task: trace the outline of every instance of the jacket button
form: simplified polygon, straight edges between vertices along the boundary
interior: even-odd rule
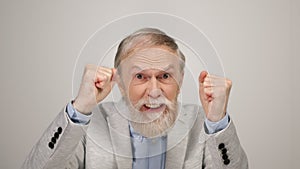
[[[56,139],[57,138],[53,137],[51,138],[51,142],[55,144],[56,143]]]
[[[228,155],[227,154],[223,154],[222,158],[225,160],[229,159],[228,158]]]
[[[220,151],[222,151],[222,154],[226,154],[227,153],[227,149],[225,148],[224,148]]]
[[[49,148],[53,149],[54,147],[54,143],[50,142],[49,141],[48,146]]]
[[[59,134],[60,133],[56,132],[55,131],[54,136],[57,140],[59,138]]]
[[[231,160],[227,159],[225,161],[224,159],[224,164],[227,165],[231,162],[229,161]]]
[[[57,130],[57,131],[60,135],[62,132],[62,128],[60,126]]]
[[[224,143],[220,143],[218,147],[220,150],[224,148],[225,146],[225,144]]]

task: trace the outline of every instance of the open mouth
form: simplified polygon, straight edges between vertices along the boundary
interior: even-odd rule
[[[145,104],[141,107],[141,111],[144,112],[150,112],[148,113],[155,112],[161,112],[165,110],[166,106],[165,104]]]

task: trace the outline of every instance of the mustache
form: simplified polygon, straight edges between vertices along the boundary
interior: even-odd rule
[[[170,100],[163,96],[160,97],[155,99],[151,98],[147,99],[142,99],[140,100],[132,107],[133,109],[130,114],[131,114],[131,121],[137,123],[141,123],[145,124],[153,122],[167,115],[168,114],[173,113],[178,114],[176,113],[177,109],[177,102],[173,101]],[[166,107],[166,109],[165,110],[161,112],[157,112],[147,113],[140,112],[140,108],[146,104],[154,104],[165,105]]]
[[[173,102],[165,97],[165,95],[164,97],[163,95],[158,98],[152,99],[154,98],[144,99],[140,99],[134,106],[134,107],[136,110],[140,110],[140,109],[143,105],[148,104],[163,105],[164,103],[168,109],[173,110],[174,104],[174,102]]]

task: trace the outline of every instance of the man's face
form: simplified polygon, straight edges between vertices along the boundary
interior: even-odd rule
[[[164,47],[153,47],[151,48],[141,49],[129,56],[121,62],[120,69],[121,70],[120,74],[122,81],[122,92],[128,102],[129,106],[134,113],[132,115],[132,124],[148,125],[148,129],[146,129],[144,125],[144,130],[152,130],[159,125],[165,125],[165,127],[159,126],[160,131],[152,132],[152,134],[140,133],[149,137],[161,134],[168,128],[173,124],[177,116],[177,98],[183,76],[183,72],[180,68],[181,60],[179,56]],[[167,125],[157,123],[168,123]],[[135,129],[139,130],[137,125]],[[148,131],[139,131],[143,133]]]

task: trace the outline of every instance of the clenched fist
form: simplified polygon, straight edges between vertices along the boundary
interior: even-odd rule
[[[208,74],[206,71],[202,71],[200,75],[199,76],[199,93],[201,102],[204,110],[206,114],[207,119],[211,121],[216,122],[220,120],[225,116],[229,97],[230,91],[232,84],[231,80],[221,77]]]
[[[83,75],[82,80],[78,94],[73,103],[74,108],[78,111],[84,114],[87,114],[91,112],[93,108],[107,96],[110,92],[113,86],[114,82],[114,77],[116,73],[116,69],[97,66],[95,65],[86,65]]]

